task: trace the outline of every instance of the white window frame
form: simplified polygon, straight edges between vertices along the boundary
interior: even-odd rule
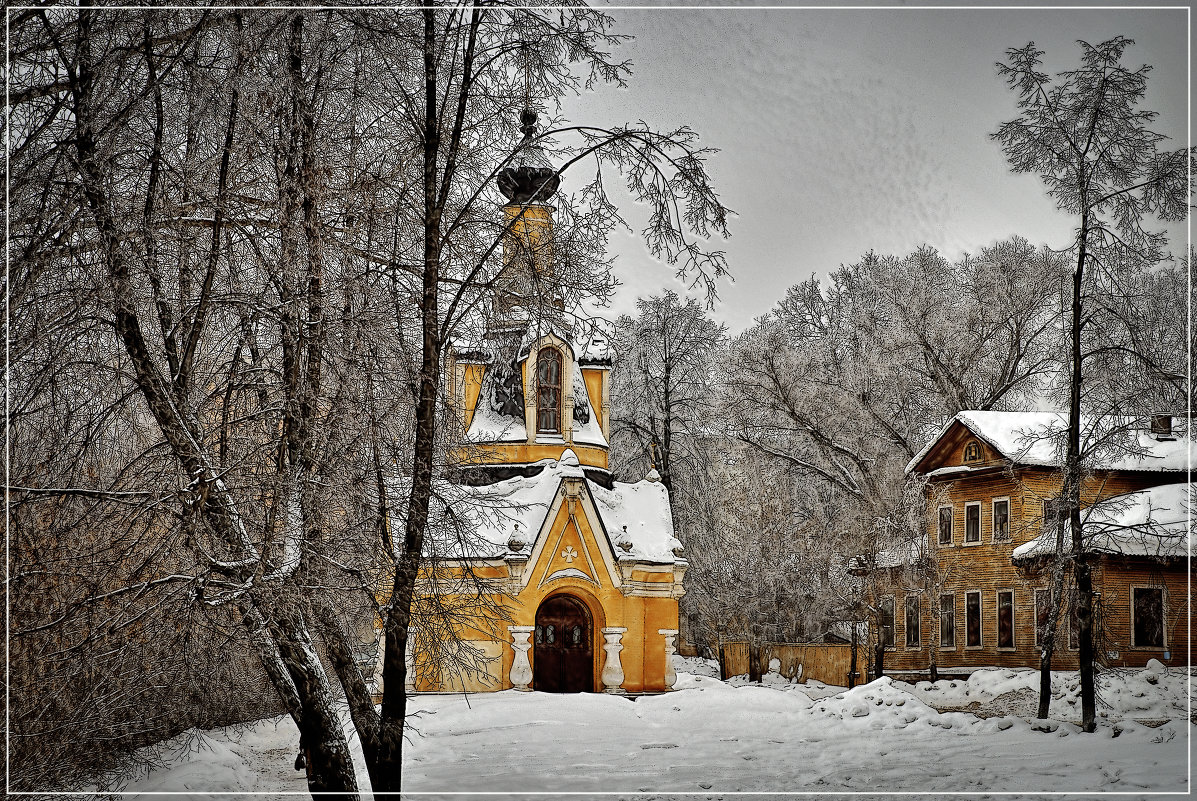
[[[1130,615],[1130,635],[1131,647],[1135,649],[1157,652],[1169,650],[1169,642],[1167,624],[1167,606],[1168,598],[1166,586],[1158,584],[1141,585],[1131,585],[1129,589],[1130,593],[1129,603]],[[1157,590],[1161,593],[1160,602],[1161,627],[1163,644],[1159,646],[1153,645],[1140,645],[1135,642],[1135,593],[1136,589],[1149,590]]]
[[[983,504],[979,501],[971,501],[965,503],[964,529],[964,535],[963,546],[969,547],[983,544],[981,505]],[[977,511],[976,513],[977,527],[976,532],[977,536],[975,540],[968,539],[968,523],[969,509],[975,507]]]
[[[566,404],[566,368],[567,362],[565,352],[552,343],[546,343],[537,349],[532,364],[534,380],[535,413],[534,424],[536,441],[545,442],[560,438],[564,441],[566,422],[564,412]],[[539,366],[542,354],[550,351],[556,356],[559,374],[558,395],[558,404],[556,410],[556,430],[540,429],[540,404],[541,394]]]
[[[995,649],[1000,652],[1009,652],[1017,650],[1016,605],[1016,591],[1012,588],[1000,588],[995,591]],[[1011,630],[1011,646],[1002,646],[1000,642],[1001,626],[1000,620],[1001,610],[1001,596],[1006,593],[1010,594]]]
[[[979,650],[984,648],[983,619],[984,621],[983,604],[983,593],[979,590],[969,590],[964,593],[965,597],[965,650]],[[977,596],[978,624],[977,629],[979,637],[978,645],[968,645],[968,606],[968,598],[973,595]]]
[[[954,505],[941,505],[937,507],[937,512],[935,521],[936,533],[936,542],[939,547],[952,547],[954,540]],[[948,532],[950,537],[946,543],[940,541],[940,521],[942,513],[945,509],[950,511],[949,519],[950,523]]]
[[[1005,543],[1012,542],[1011,522],[1011,505],[1009,496],[1002,496],[991,499],[991,542],[996,543]],[[996,505],[1002,502],[1006,503],[1006,535],[1004,539],[997,539],[996,510]]]
[[[939,651],[957,651],[959,639],[957,635],[958,628],[956,618],[956,606],[955,601],[956,593],[942,593],[939,597],[938,617],[940,629],[939,642]],[[952,629],[953,641],[951,645],[943,645],[943,638],[944,629],[943,602],[943,598],[950,598],[952,611]]]

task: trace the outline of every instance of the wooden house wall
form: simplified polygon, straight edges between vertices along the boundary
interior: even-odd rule
[[[1022,467],[1012,470],[1004,466],[999,454],[981,442],[981,459],[969,463],[979,474],[950,476],[928,482],[928,549],[939,570],[941,588],[928,592],[917,578],[902,570],[890,570],[878,584],[875,594],[894,596],[894,647],[886,649],[885,671],[926,671],[934,654],[939,669],[989,666],[1010,667],[1039,667],[1039,649],[1035,642],[1035,590],[1051,587],[1050,575],[1012,566],[1012,550],[1041,534],[1043,501],[1059,495],[1060,473],[1048,468]],[[1185,564],[1103,558],[1094,579],[1104,607],[1103,662],[1113,666],[1140,666],[1153,657],[1170,665],[1186,665],[1188,634],[1188,601]],[[1167,649],[1131,648],[1130,588],[1134,586],[1166,586]],[[1179,474],[1101,470],[1090,477],[1082,491],[1082,503],[1087,506],[1098,499],[1183,479]],[[973,437],[951,431],[932,453],[933,461],[923,460],[922,469],[963,464],[963,451]],[[1014,648],[998,649],[998,591],[1013,591]],[[955,647],[938,648],[940,593],[955,596]],[[981,646],[966,646],[966,599],[969,592],[981,592]],[[1005,497],[1010,501],[1010,541],[993,541],[992,501]],[[905,596],[919,596],[921,638],[918,647],[906,647]],[[1057,669],[1077,669],[1076,652],[1068,647],[1067,618],[1062,618],[1052,665]],[[965,543],[966,506],[980,503],[980,543]],[[938,508],[952,507],[952,545],[938,546]]]
[[[1147,559],[1105,559],[1099,563],[1095,583],[1102,593],[1098,601],[1100,612],[1100,628],[1098,646],[1104,664],[1111,666],[1144,666],[1149,659],[1156,659],[1168,665],[1186,665],[1188,645],[1190,639],[1189,624],[1190,603],[1188,582],[1189,576],[1184,561],[1161,562]],[[1144,647],[1133,644],[1131,598],[1132,589],[1140,587],[1164,587],[1164,622],[1165,642],[1163,647]]]

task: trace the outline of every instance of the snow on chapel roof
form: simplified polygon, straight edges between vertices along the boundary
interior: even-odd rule
[[[1059,467],[1063,459],[1057,447],[1059,435],[1067,426],[1067,416],[1059,412],[1009,412],[969,410],[958,413],[907,465],[906,473],[914,472],[919,464],[955,424],[959,423],[1006,458],[1018,465]],[[1118,439],[1088,462],[1091,468],[1143,471],[1184,471],[1188,467],[1189,439],[1182,435],[1173,440],[1159,440],[1143,430],[1128,430],[1120,434]],[[1083,427],[1088,431],[1093,421],[1083,421]]]
[[[567,448],[560,460],[542,459],[540,472],[530,477],[516,477],[484,486],[469,486],[440,481],[435,485],[425,556],[447,559],[501,558],[513,552],[508,543],[514,538],[526,544],[520,552],[529,553],[555,500],[562,481],[567,478],[583,478],[613,547],[625,538],[631,548],[614,547],[615,559],[671,564],[681,560],[673,551],[682,547],[673,532],[668,495],[663,485],[646,479],[632,484],[616,482],[610,491],[585,478],[575,453]],[[401,512],[406,509],[406,484],[392,487],[393,509],[398,510],[392,527],[402,527]]]

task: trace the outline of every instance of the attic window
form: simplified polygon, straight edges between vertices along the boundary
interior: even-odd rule
[[[981,449],[979,443],[975,440],[970,442],[964,447],[963,458],[963,462],[967,463],[981,461]]]
[[[537,432],[561,433],[560,417],[562,380],[562,356],[555,348],[547,347],[539,352],[537,359]]]

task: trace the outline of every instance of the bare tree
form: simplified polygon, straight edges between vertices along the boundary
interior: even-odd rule
[[[636,466],[621,469],[629,475],[644,475],[650,462],[661,473],[661,480],[676,502],[675,480],[680,478],[684,490],[693,491],[696,483],[692,477],[703,470],[707,457],[701,450],[701,441],[719,432],[710,430],[714,397],[713,354],[722,342],[726,327],[714,322],[692,297],[682,301],[675,292],[668,291],[662,295],[637,299],[638,317],[623,316],[616,321],[618,363],[613,376],[612,449],[618,457]]]
[[[868,253],[862,261],[833,272],[824,288],[815,278],[791,288],[772,313],[736,340],[724,374],[731,378],[723,413],[738,439],[783,465],[794,475],[822,485],[834,496],[835,519],[828,522],[834,554],[850,543],[855,552],[841,555],[843,566],[855,565],[862,580],[841,586],[839,605],[857,620],[872,619],[874,636],[892,612],[872,606],[868,577],[894,550],[917,551],[925,530],[925,519],[914,511],[904,472],[905,465],[944,421],[963,408],[1010,407],[1036,395],[1050,379],[1060,259],[1014,237],[952,263],[927,247],[901,258]],[[936,584],[932,560],[922,559],[928,586]]]
[[[1166,138],[1150,129],[1157,112],[1140,108],[1150,67],[1128,68],[1122,64],[1123,53],[1134,42],[1122,36],[1095,45],[1080,41],[1081,67],[1059,73],[1054,79],[1039,70],[1043,53],[1032,44],[1007,51],[1007,61],[996,64],[999,73],[1018,97],[1019,116],[1002,124],[994,134],[1014,171],[1038,173],[1060,209],[1077,217],[1077,227],[1068,251],[1073,260],[1068,305],[1069,324],[1065,365],[1068,424],[1064,439],[1058,561],[1067,556],[1076,586],[1083,730],[1095,730],[1094,641],[1092,567],[1084,552],[1080,499],[1085,470],[1082,415],[1087,413],[1085,383],[1096,361],[1110,352],[1105,347],[1089,348],[1090,337],[1103,328],[1093,315],[1108,301],[1116,298],[1121,276],[1146,269],[1165,259],[1165,234],[1144,228],[1145,217],[1179,221],[1186,215],[1193,152],[1183,149],[1161,153],[1158,146]],[[1044,687],[1049,681],[1051,648],[1044,648],[1042,666]],[[1150,364],[1151,355],[1130,350],[1127,355]],[[1045,712],[1046,690],[1041,687],[1041,712]],[[1064,525],[1071,532],[1065,544]]]
[[[12,19],[18,82],[11,94],[15,257],[10,299],[19,303],[16,386],[31,393],[6,422],[22,456],[94,460],[105,469],[83,477],[62,465],[20,471],[19,503],[30,511],[23,587],[38,587],[46,505],[92,497],[108,519],[138,521],[110,552],[120,568],[70,593],[64,610],[72,621],[127,597],[171,615],[183,608],[223,626],[235,620],[298,725],[309,789],[349,796],[358,786],[332,698],[344,692],[375,791],[397,790],[401,781],[406,640],[414,615],[430,615],[429,631],[448,631],[454,610],[413,606],[414,578],[442,526],[429,520],[435,474],[452,433],[439,393],[444,345],[494,291],[508,220],[495,220],[495,175],[517,162],[528,167],[538,149],[558,153],[557,179],[568,166],[595,158],[601,167],[560,216],[558,251],[570,303],[611,289],[604,233],[621,220],[602,189],[602,164],[623,170],[634,195],[651,200],[646,234],[653,249],[712,292],[725,262],[700,244],[708,233],[726,233],[724,209],[711,189],[693,131],[565,126],[541,133],[519,115],[534,96],[550,104],[585,81],[622,81],[628,67],[608,57],[610,18],[581,7],[559,13],[504,6],[428,3],[420,10],[131,12],[89,8],[23,10]],[[385,620],[384,703],[376,711],[360,663],[363,632],[377,613]],[[35,438],[64,414],[69,437],[44,443]],[[99,394],[82,399],[62,395],[77,375]],[[129,431],[125,449],[106,449],[97,437]],[[31,606],[27,634],[45,624]],[[81,355],[65,359],[52,338]],[[326,675],[321,648],[336,676]]]

